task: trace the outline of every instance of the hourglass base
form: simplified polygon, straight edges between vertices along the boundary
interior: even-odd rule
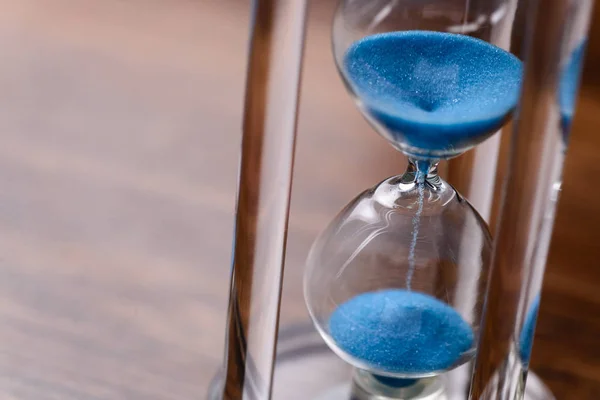
[[[272,399],[278,400],[467,400],[469,371],[467,367],[460,368],[443,377],[427,378],[422,380],[412,388],[402,388],[382,394],[380,388],[372,387],[378,383],[365,374],[355,374],[354,370],[331,351],[311,324],[284,327],[280,333]],[[528,375],[525,400],[556,400],[552,394],[537,376],[530,372]],[[208,400],[221,400],[223,379],[220,373],[214,379],[209,389]],[[249,393],[247,400],[263,400],[263,398]],[[374,391],[380,392],[373,396]],[[248,386],[252,387],[251,381]]]

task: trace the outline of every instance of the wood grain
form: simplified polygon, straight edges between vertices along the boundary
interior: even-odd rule
[[[0,137],[0,398],[10,400],[185,400],[202,398],[222,359],[237,167],[240,140],[249,4],[231,0],[0,0]],[[311,242],[333,215],[360,191],[403,169],[404,159],[373,133],[357,112],[337,76],[329,49],[330,4],[314,5],[308,34],[282,316],[282,325],[307,321],[301,290],[302,265]],[[600,150],[600,91],[585,89],[575,125],[541,309],[532,364],[561,399],[600,399],[600,353],[596,342],[600,335],[600,274],[595,232],[600,224],[600,188],[595,184],[600,167],[595,161]]]

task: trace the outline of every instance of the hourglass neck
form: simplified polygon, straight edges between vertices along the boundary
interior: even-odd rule
[[[401,178],[401,184],[426,184],[435,190],[440,189],[443,182],[438,174],[438,168],[439,160],[426,160],[409,158],[407,168]]]

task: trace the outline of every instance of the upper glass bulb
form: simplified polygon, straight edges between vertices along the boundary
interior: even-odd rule
[[[511,54],[487,42],[493,38],[494,26],[502,23],[506,13],[508,1],[451,1],[414,0],[380,1],[347,0],[340,3],[334,23],[333,46],[337,65],[346,84],[367,120],[396,148],[413,157],[424,159],[446,159],[460,154],[486,139],[504,124],[515,107],[519,96],[522,73],[521,61]]]

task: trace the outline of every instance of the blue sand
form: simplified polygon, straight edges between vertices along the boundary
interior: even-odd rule
[[[376,380],[388,386],[396,388],[402,388],[407,387],[412,385],[418,381],[418,379],[402,379],[389,377],[378,375],[372,375]]]
[[[571,55],[567,65],[562,73],[559,85],[559,103],[561,115],[561,120],[564,138],[566,140],[568,136],[574,112],[579,84],[579,80],[585,53],[586,41],[583,41],[575,50]]]
[[[429,152],[454,152],[461,151],[483,140],[500,128],[516,105],[519,96],[522,77],[522,63],[513,55],[484,41],[463,35],[428,31],[406,31],[371,35],[352,44],[345,55],[344,68],[347,80],[370,118],[384,127],[384,135],[393,142],[411,146]]]
[[[539,308],[540,301],[540,297],[541,296],[537,295],[534,300],[527,315],[520,335],[519,346],[519,350],[521,358],[524,364],[528,364],[530,357],[532,349],[535,329]]]
[[[340,305],[331,315],[329,325],[331,337],[341,349],[370,366],[387,372],[410,375],[426,374],[444,370],[453,366],[465,352],[471,349],[474,341],[474,335],[470,326],[454,309],[442,302],[426,294],[396,289],[386,290],[361,294]]]

